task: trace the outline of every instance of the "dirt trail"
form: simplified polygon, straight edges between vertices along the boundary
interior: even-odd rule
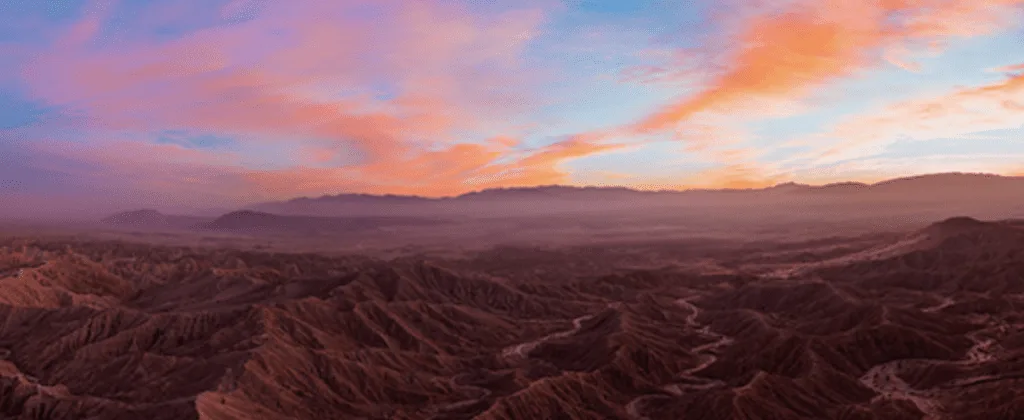
[[[703,390],[712,388],[725,384],[721,381],[711,380],[693,376],[693,374],[702,370],[716,362],[718,358],[715,353],[720,349],[729,345],[735,340],[731,338],[711,331],[710,326],[706,325],[696,329],[703,335],[715,337],[715,341],[695,347],[692,352],[703,358],[702,362],[694,367],[680,373],[680,377],[687,381],[664,386],[664,390],[675,395],[683,395],[686,391]],[[701,311],[685,299],[677,299],[676,304],[689,308],[694,313],[687,317],[687,323],[693,327],[697,327],[696,319]]]
[[[529,353],[542,344],[548,341],[568,337],[577,333],[582,329],[583,323],[597,316],[599,314],[592,314],[579,317],[573,320],[573,328],[569,330],[554,333],[535,340],[507,347],[501,351],[501,357],[506,360],[513,361],[527,359]]]
[[[933,313],[938,312],[956,303],[951,297],[945,296],[942,301],[938,304],[924,309],[921,311],[928,313]]]
[[[691,314],[687,316],[685,320],[688,326],[695,328],[703,335],[716,337],[716,341],[696,347],[691,351],[703,359],[700,364],[680,373],[680,379],[686,381],[666,385],[661,388],[666,392],[679,397],[689,391],[705,390],[725,385],[722,381],[709,379],[693,376],[693,374],[702,370],[714,363],[718,358],[715,352],[733,342],[732,338],[711,331],[709,326],[699,326],[696,320],[701,310],[684,298],[679,298],[674,303],[690,310]],[[635,420],[650,420],[641,413],[641,408],[647,400],[655,398],[663,398],[665,395],[645,395],[632,399],[625,407],[628,415]]]
[[[30,273],[47,266],[51,263],[49,260],[45,260],[29,264],[20,264],[0,270],[0,280],[13,279],[21,279],[25,274]]]
[[[879,260],[893,257],[913,251],[929,238],[925,234],[915,234],[906,237],[899,241],[892,243],[817,262],[796,264],[790,267],[780,268],[766,274],[762,277],[773,279],[786,279],[800,276],[814,270],[829,267],[834,267],[846,265],[862,261]]]
[[[59,384],[44,385],[37,377],[22,372],[14,363],[9,360],[11,354],[10,350],[0,348],[0,377],[11,378],[22,384],[33,388],[33,392],[26,402],[26,406],[29,410],[35,407],[51,405],[56,401],[61,401],[74,404],[89,404],[118,407],[124,409],[139,409],[189,403],[194,403],[199,395],[191,395],[167,400],[141,403],[128,403],[106,397],[74,394],[65,385]]]
[[[936,389],[919,390],[911,387],[897,375],[903,369],[944,364],[951,365],[975,365],[984,363],[995,359],[990,350],[995,343],[993,339],[980,339],[978,331],[967,335],[975,343],[968,351],[964,360],[958,361],[948,361],[925,359],[906,359],[892,361],[875,366],[868,370],[860,379],[863,384],[880,394],[874,399],[885,398],[903,399],[912,403],[925,415],[924,420],[937,420],[945,418],[941,404],[937,399],[940,392]],[[977,378],[964,379],[956,382],[970,382]]]

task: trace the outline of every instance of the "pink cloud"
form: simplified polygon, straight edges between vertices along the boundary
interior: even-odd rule
[[[895,66],[907,71],[917,73],[923,69],[920,64],[911,60],[906,56],[910,55],[910,51],[903,47],[898,48],[893,48],[887,49],[884,53],[884,57],[886,61]]]
[[[48,50],[36,56],[21,72],[32,94],[52,104],[70,107],[85,117],[88,130],[140,132],[173,128],[233,135],[244,142],[279,141],[292,143],[300,160],[294,166],[272,171],[239,168],[239,155],[128,141],[91,141],[75,145],[40,142],[40,154],[57,153],[102,167],[107,178],[130,178],[133,188],[149,188],[175,195],[190,189],[209,191],[231,189],[228,199],[249,201],[343,192],[397,193],[449,195],[487,187],[566,182],[561,162],[614,148],[590,138],[579,138],[526,152],[516,151],[521,141],[505,134],[475,143],[456,138],[456,134],[508,124],[509,116],[531,108],[538,100],[529,87],[535,75],[520,62],[524,48],[535,36],[543,15],[532,9],[477,16],[449,3],[437,1],[409,2],[389,0],[374,4],[384,14],[371,22],[354,17],[366,2],[347,1],[267,3],[258,8],[239,2],[226,5],[223,14],[256,13],[255,17],[244,22],[208,28],[169,41],[129,40],[103,47],[88,43],[100,18],[89,16],[67,35]],[[342,155],[366,157],[363,161],[339,167],[313,167],[330,163]],[[388,84],[385,98],[368,88]]]
[[[1024,1],[1018,0],[933,1],[923,1],[894,0],[883,3],[883,7],[893,11],[912,11],[905,19],[900,31],[903,35],[916,38],[940,39],[952,36],[969,37],[989,34],[994,31],[1015,24],[1019,14],[1013,7],[1024,5]]]
[[[384,161],[358,167],[324,168],[300,167],[269,171],[250,171],[243,176],[251,186],[247,187],[267,198],[280,198],[295,195],[319,195],[344,191],[370,193],[391,193],[433,196],[450,196],[481,189],[499,187],[545,185],[568,182],[568,174],[559,168],[560,164],[568,160],[616,149],[619,145],[594,143],[592,139],[574,138],[524,153],[509,160],[508,139],[498,137],[487,144],[455,144],[439,150],[419,152],[405,158]]]
[[[70,27],[62,37],[57,41],[62,48],[79,48],[90,41],[97,36],[105,19],[109,17],[110,10],[116,3],[112,0],[89,0],[84,6],[85,17]]]
[[[1024,71],[1024,62],[1023,64],[1010,65],[990,70],[994,72],[1006,73],[1019,72]]]
[[[312,138],[337,142],[331,150],[358,145],[369,167],[392,167],[421,148],[453,143],[455,133],[485,126],[532,101],[524,86],[531,74],[519,64],[519,54],[533,37],[543,16],[534,10],[513,11],[494,16],[478,16],[445,2],[412,2],[386,1],[378,4],[384,16],[371,22],[354,17],[365,2],[348,1],[267,3],[256,18],[242,23],[205,29],[167,42],[127,41],[106,47],[90,47],[86,41],[95,34],[98,17],[90,15],[68,33],[64,40],[33,59],[22,73],[33,95],[50,103],[70,107],[83,114],[94,128],[143,131],[152,129],[179,128],[238,134],[243,138],[280,139]],[[391,84],[392,97],[376,100],[366,86]],[[312,153],[313,161],[324,160],[325,152]]]
[[[125,138],[94,136],[84,133],[74,142],[50,139],[44,136],[28,136],[24,133],[10,133],[21,144],[17,149],[18,162],[13,170],[4,174],[19,183],[49,185],[42,190],[19,188],[0,192],[7,206],[0,213],[40,216],[63,215],[90,218],[126,208],[155,206],[163,208],[182,206],[197,208],[238,205],[252,201],[253,195],[245,189],[238,169],[231,164],[237,159],[229,153],[191,150],[176,145],[144,143]],[[35,212],[21,210],[30,210],[37,205]]]
[[[232,164],[238,159],[233,153],[195,150],[172,144],[155,144],[123,139],[98,139],[88,142],[75,142],[41,139],[34,140],[27,150],[33,157],[35,166],[55,170],[75,172],[75,168],[64,166],[59,162],[73,160],[83,165],[75,175],[94,179],[119,180],[118,184],[132,184],[141,185],[154,180],[173,183],[188,177],[214,177],[234,172]]]

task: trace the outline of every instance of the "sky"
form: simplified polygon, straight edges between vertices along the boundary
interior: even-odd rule
[[[160,206],[203,208],[329,194],[358,193],[448,196],[487,188],[560,184],[624,186],[642,189],[753,188],[782,183],[871,182],[899,176],[955,171],[1024,175],[1024,0],[414,0],[0,0],[0,200],[22,208]]]

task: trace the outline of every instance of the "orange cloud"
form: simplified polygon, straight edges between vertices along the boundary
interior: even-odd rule
[[[721,44],[736,46],[725,53],[727,60],[724,72],[713,78],[706,89],[684,101],[668,106],[633,125],[630,130],[637,133],[647,133],[671,128],[701,112],[716,112],[728,105],[758,97],[801,97],[810,89],[847,76],[881,61],[880,50],[887,48],[902,48],[922,42],[939,42],[949,37],[985,34],[1010,24],[1006,10],[1013,6],[1024,4],[1024,0],[981,0],[966,2],[939,0],[873,0],[855,2],[842,0],[803,0],[790,3],[782,12],[761,12],[740,20],[735,38]],[[900,58],[899,62],[910,69],[915,65]]]
[[[1013,72],[1024,71],[1024,63],[1021,64],[1011,65],[998,68],[991,71],[997,72],[1001,72],[1006,73]]]
[[[862,63],[865,58],[865,46],[880,43],[878,35],[862,31],[844,22],[826,22],[809,13],[794,13],[781,16],[764,16],[754,20],[738,41],[741,45],[728,71],[714,80],[708,89],[685,101],[666,108],[637,123],[633,128],[640,133],[666,129],[694,115],[741,99],[749,95],[779,95],[791,93],[847,74]]]
[[[618,131],[625,136],[652,134],[672,130],[675,138],[686,144],[685,150],[722,165],[690,179],[692,185],[749,187],[775,184],[786,177],[763,175],[770,170],[756,161],[757,153],[742,144],[751,140],[742,128],[744,118],[799,112],[801,107],[791,107],[815,89],[887,62],[915,72],[920,66],[912,61],[912,54],[923,46],[931,54],[937,54],[946,39],[987,34],[1013,24],[1013,7],[1024,4],[1024,0],[984,0],[965,2],[942,0],[797,0],[779,3],[738,0],[739,7],[717,15],[717,19],[725,22],[724,38],[708,42],[705,51],[678,50],[672,66],[632,68],[626,76],[631,80],[644,79],[657,82],[691,79],[701,71],[686,67],[686,61],[702,60],[711,74],[704,88],[693,95],[671,104]],[[1019,103],[1004,97],[1003,109],[1013,108]],[[855,127],[872,122],[860,121]],[[926,106],[918,110],[926,114]]]
[[[340,147],[328,146],[321,146],[311,145],[302,147],[302,152],[304,160],[319,164],[331,162],[341,153]]]
[[[503,162],[508,153],[506,139],[496,139],[487,144],[455,144],[440,150],[413,152],[408,156],[361,166],[334,168],[319,168],[301,167],[270,171],[250,171],[243,177],[264,199],[289,197],[296,195],[315,195],[345,192],[412,194],[428,196],[449,196],[482,189],[499,187],[544,185],[566,183],[569,175],[558,167],[565,161],[615,149],[622,146],[610,144],[598,144],[586,139],[574,138],[526,153],[509,162]]]
[[[401,191],[408,193],[420,192],[426,195],[445,195],[462,191],[465,187],[462,183],[466,178],[472,176],[503,155],[503,149],[477,144],[456,144],[440,150],[415,152],[411,156],[382,162],[361,168],[359,173],[363,179],[373,180],[378,190]]]
[[[775,185],[790,180],[785,174],[771,174],[765,166],[753,164],[731,164],[701,171],[684,179],[682,184],[691,188],[719,188],[740,189],[763,188]]]
[[[558,166],[566,161],[613,150],[623,146],[615,144],[601,144],[587,138],[573,138],[534,150],[508,163],[498,162],[497,158],[505,154],[498,151],[479,146],[460,150],[449,150],[442,154],[426,155],[424,158],[433,165],[441,165],[451,167],[446,171],[440,171],[441,176],[426,184],[435,186],[429,193],[435,195],[448,195],[489,188],[515,186],[532,186],[568,183],[568,174]],[[436,177],[439,171],[429,171]],[[410,177],[417,176],[414,170]]]

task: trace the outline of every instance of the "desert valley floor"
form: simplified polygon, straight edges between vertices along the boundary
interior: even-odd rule
[[[755,419],[1024,419],[1024,223],[953,218],[913,231],[781,243],[764,242],[703,244],[698,241],[663,242],[626,246],[502,247],[454,256],[359,257],[172,246],[109,240],[10,236],[0,242],[0,419]]]

